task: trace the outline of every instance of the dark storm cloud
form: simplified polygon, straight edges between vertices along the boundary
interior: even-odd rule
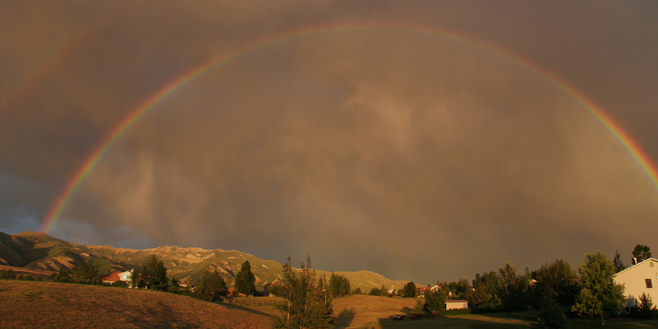
[[[650,244],[649,233],[658,212],[658,195],[626,150],[569,96],[518,64],[471,45],[439,37],[392,29],[328,33],[282,42],[245,54],[201,77],[167,98],[116,142],[73,197],[52,233],[79,242],[139,248],[166,244],[240,250],[283,262],[288,255],[301,260],[309,251],[320,269],[372,270],[395,279],[410,279],[425,283],[471,277],[477,272],[493,270],[510,260],[520,268],[564,258],[576,265],[585,253],[600,247],[609,254],[618,248],[625,257],[636,243]],[[0,182],[0,228],[13,232],[38,223],[65,183],[108,132],[145,99],[184,72],[215,56],[226,56],[255,39],[312,26],[376,22],[426,26],[465,34],[524,57],[584,92],[632,134],[655,160],[658,156],[655,142],[657,55],[655,6],[652,2],[633,4],[573,2],[499,2],[494,6],[484,2],[376,2],[217,2],[195,3],[73,2],[53,8],[31,3],[2,4],[0,32],[9,45],[0,54],[2,96],[6,98],[42,54],[54,48],[52,40],[89,25],[89,37],[69,52],[43,64],[50,70],[0,109]],[[29,17],[42,23],[33,26],[15,16]]]

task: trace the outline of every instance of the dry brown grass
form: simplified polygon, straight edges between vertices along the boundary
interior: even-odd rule
[[[381,318],[389,318],[396,314],[404,314],[410,312],[413,307],[416,303],[416,299],[410,298],[393,298],[365,295],[354,295],[352,296],[333,300],[333,304],[334,314],[336,318],[335,322],[336,328],[361,327],[378,324]]]
[[[8,280],[0,280],[0,327],[64,328],[225,328],[269,328],[272,320],[272,316],[257,309],[221,305],[170,293],[84,285],[43,282],[28,282]]]

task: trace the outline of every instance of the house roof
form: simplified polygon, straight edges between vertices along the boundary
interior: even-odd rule
[[[120,276],[118,275],[122,272],[114,271],[109,275],[105,277],[103,277],[102,281],[105,282],[115,282],[120,280]]]
[[[621,271],[614,274],[613,277],[617,276],[617,275],[627,271],[640,265],[647,261],[652,260],[656,262],[658,262],[658,259],[654,258],[650,258],[643,260],[644,261],[638,263],[635,265],[628,267],[625,269]]]
[[[449,303],[468,303],[468,300],[447,300],[444,302]]]

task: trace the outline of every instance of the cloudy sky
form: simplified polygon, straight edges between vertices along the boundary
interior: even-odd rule
[[[73,191],[49,233],[58,238],[83,243],[142,248],[167,245],[238,250],[282,262],[289,256],[298,262],[309,252],[317,269],[342,271],[371,270],[393,279],[414,280],[423,284],[469,278],[510,261],[522,271],[563,257],[576,267],[587,253],[599,249],[612,256],[617,249],[629,263],[631,250],[638,242],[657,249],[658,191],[650,175],[658,156],[658,2],[652,1],[161,1],[4,1],[0,8],[0,232],[41,231],[49,210],[112,132],[125,128]],[[160,100],[129,127],[122,123],[160,92]],[[636,143],[648,160],[640,162],[623,142]],[[608,130],[596,116],[603,115],[620,131]],[[618,139],[624,131],[630,139]]]

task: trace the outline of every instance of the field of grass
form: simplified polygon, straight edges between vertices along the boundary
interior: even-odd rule
[[[530,328],[537,318],[536,313],[531,311],[514,313],[510,314],[506,313],[473,314],[443,317],[436,319],[392,320],[392,316],[396,314],[410,314],[411,310],[416,303],[416,299],[398,298],[393,299],[382,297],[359,295],[337,299],[333,301],[336,328],[372,328],[377,329],[400,328],[408,328],[417,329],[438,327],[451,329],[486,328],[502,329]],[[630,319],[606,319],[606,328],[658,328],[658,320]],[[601,318],[585,318],[569,319],[568,328],[601,328]]]
[[[189,297],[168,293],[97,286],[44,282],[29,282],[9,280],[0,280],[0,327],[64,328],[145,328],[269,328],[273,316],[255,309],[211,303]]]
[[[169,293],[84,285],[44,282],[32,282],[8,280],[0,280],[0,327],[25,327],[38,328],[49,327],[106,328],[269,328],[278,311],[270,306],[227,305],[207,302],[189,297]],[[377,329],[400,328],[434,328],[438,327],[452,329],[481,328],[530,328],[536,320],[535,312],[476,314],[442,317],[438,319],[420,319],[396,321],[391,318],[394,314],[409,314],[417,299],[391,298],[361,295],[335,299],[333,303],[336,328],[373,328]],[[658,328],[658,320],[626,319],[606,319],[606,328]],[[569,328],[601,328],[600,318],[569,319]],[[244,301],[268,301],[269,297],[239,297]]]

